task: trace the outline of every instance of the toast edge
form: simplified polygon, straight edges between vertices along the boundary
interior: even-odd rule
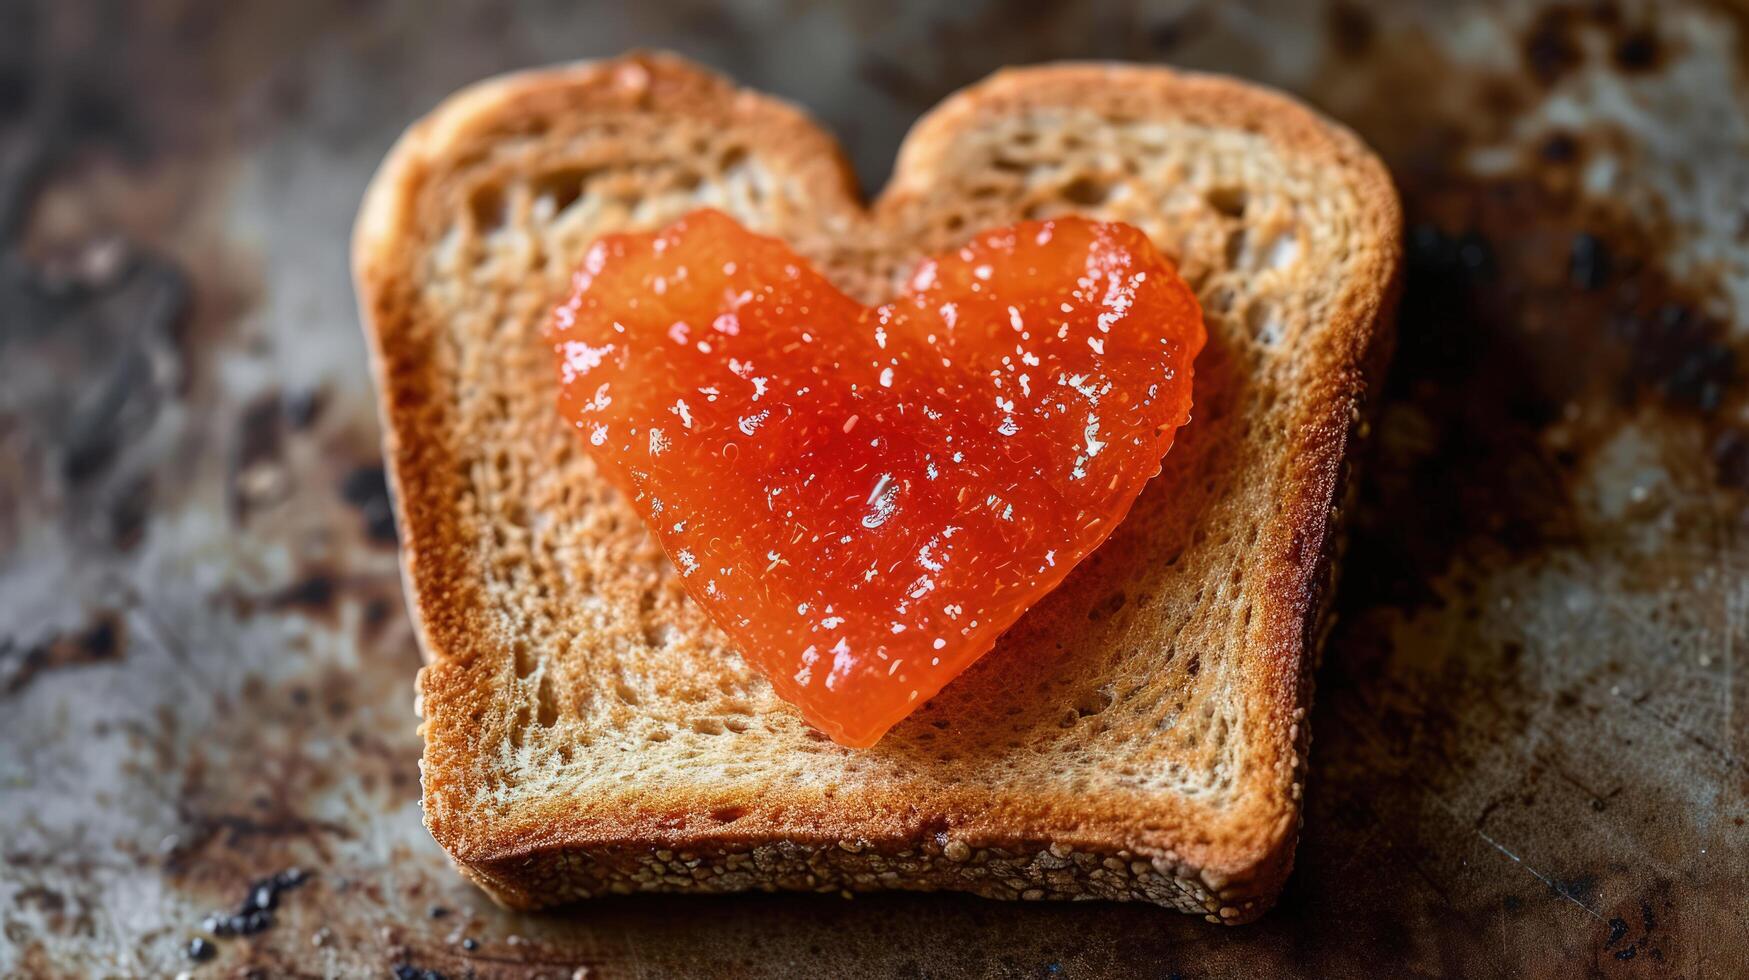
[[[1324,631],[1340,546],[1337,516],[1353,488],[1351,443],[1364,435],[1368,393],[1382,376],[1390,348],[1390,318],[1401,281],[1401,215],[1390,176],[1357,138],[1288,98],[1235,81],[1157,68],[1082,64],[1006,70],[952,96],[918,122],[902,146],[888,196],[902,188],[916,144],[991,90],[1022,88],[1063,72],[1138,73],[1213,88],[1257,111],[1290,111],[1295,132],[1315,135],[1348,159],[1378,251],[1368,284],[1350,291],[1342,369],[1323,403],[1328,408],[1300,446],[1308,463],[1292,508],[1294,526],[1304,529],[1271,591],[1293,598],[1270,625],[1270,654],[1252,678],[1248,702],[1264,710],[1272,758],[1251,760],[1282,773],[1281,754],[1292,752],[1293,793],[1251,794],[1255,807],[1232,818],[1249,826],[1198,848],[1169,833],[1122,835],[1080,852],[1058,840],[1000,833],[975,843],[938,834],[868,842],[760,838],[745,833],[687,843],[651,837],[485,826],[445,806],[429,742],[421,765],[428,827],[464,872],[504,905],[530,909],[606,891],[649,890],[684,875],[686,888],[702,884],[692,872],[754,868],[754,886],[834,891],[897,887],[968,890],[994,897],[1031,898],[1036,871],[1128,865],[1135,886],[1098,897],[1147,899],[1229,923],[1248,921],[1266,910],[1285,883],[1298,833],[1299,789],[1310,732],[1302,717],[1310,703],[1311,669]],[[418,354],[384,349],[384,321],[395,306],[397,277],[384,268],[430,169],[454,137],[531,90],[627,66],[694,74],[715,85],[728,82],[673,56],[636,54],[614,59],[518,73],[481,82],[452,96],[403,134],[371,182],[353,232],[353,267],[384,424],[384,447],[403,536],[403,581],[426,664],[417,684],[421,696],[438,681],[433,668],[466,653],[441,640],[466,637],[469,624],[455,618],[462,604],[441,608],[438,599],[467,584],[450,581],[420,549],[424,543],[403,490],[401,428],[406,407],[392,376]],[[756,100],[833,145],[837,144],[785,102],[741,91],[737,97]],[[836,161],[845,187],[854,186],[840,153]]]

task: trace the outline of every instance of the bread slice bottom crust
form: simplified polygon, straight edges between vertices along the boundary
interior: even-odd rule
[[[380,394],[408,596],[427,662],[418,679],[426,825],[464,872],[505,905],[534,908],[612,892],[671,891],[954,889],[996,898],[1144,900],[1231,924],[1255,918],[1274,900],[1292,864],[1309,739],[1305,718],[1334,569],[1348,458],[1387,356],[1402,251],[1400,209],[1387,172],[1354,136],[1286,97],[1235,81],[1153,67],[1070,63],[1006,71],[950,97],[913,127],[884,193],[865,206],[835,142],[796,110],[670,55],[638,54],[491,79],[454,95],[404,134],[372,182],[354,229],[354,270]],[[919,256],[953,247],[977,229],[1066,212],[1139,225],[1178,265],[1205,308],[1211,341],[1196,365],[1194,417],[1120,529],[985,657],[870,750],[843,749],[807,727],[692,605],[632,509],[607,486],[557,415],[551,364],[540,328],[587,244],[608,231],[657,227],[701,205],[722,208],[753,229],[782,237],[865,303],[885,297]]]

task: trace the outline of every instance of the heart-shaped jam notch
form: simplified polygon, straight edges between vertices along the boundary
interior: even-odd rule
[[[805,719],[844,746],[867,747],[989,650],[999,635],[1113,532],[1189,417],[1193,361],[1206,337],[1194,294],[1137,228],[1068,217],[984,232],[955,252],[923,261],[896,300],[871,309],[842,294],[780,241],[752,234],[721,213],[701,210],[655,233],[611,235],[592,245],[550,327],[560,373],[560,405],[603,472],[630,497],[675,564],[689,593]]]

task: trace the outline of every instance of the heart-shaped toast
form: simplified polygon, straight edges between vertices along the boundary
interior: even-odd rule
[[[410,606],[428,662],[419,676],[424,821],[461,868],[504,903],[533,907],[621,891],[956,889],[1009,898],[1099,897],[1157,902],[1228,923],[1256,917],[1278,891],[1290,866],[1306,763],[1312,664],[1330,577],[1348,448],[1383,363],[1400,249],[1400,217],[1388,173],[1351,134],[1287,98],[1240,82],[1143,66],[1072,64],[1008,71],[949,98],[914,126],[879,197],[865,204],[835,142],[795,109],[672,56],[638,55],[498,78],[460,92],[407,132],[373,182],[355,229],[355,269],[381,397]],[[698,601],[623,489],[556,408],[560,377],[545,332],[580,260],[602,236],[653,231],[707,206],[783,243],[858,303],[898,299],[924,256],[949,254],[981,230],[1072,215],[1135,226],[1171,260],[1200,303],[1208,342],[1195,361],[1194,417],[1109,537],[958,677],[918,707],[865,751],[841,747],[813,727]],[[882,498],[877,479],[845,489],[855,529]],[[1065,413],[1056,447],[1086,445],[1085,417]],[[780,552],[770,575],[799,576],[797,555]],[[691,323],[690,344],[725,336],[707,323]],[[873,363],[854,365],[860,387],[881,386]],[[843,445],[881,429],[861,415]],[[721,379],[749,395],[757,375]],[[671,400],[656,415],[684,427]],[[831,675],[822,658],[809,687]]]
[[[749,234],[725,214],[707,209],[650,235],[612,235],[591,247],[551,330],[560,372],[560,405],[677,565],[689,592],[807,720],[844,745],[866,747],[991,648],[997,637],[1112,532],[1189,417],[1192,361],[1206,339],[1195,298],[1140,231],[1068,217],[985,232],[952,253],[922,262],[895,301],[866,308],[843,294],[780,241]]]

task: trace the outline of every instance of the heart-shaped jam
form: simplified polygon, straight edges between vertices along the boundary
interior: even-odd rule
[[[560,404],[603,471],[628,494],[675,564],[690,594],[806,720],[846,746],[868,746],[994,646],[997,637],[1104,540],[1122,519],[1189,416],[1193,360],[1206,337],[1192,292],[1138,229],[1066,217],[981,233],[956,252],[922,262],[897,299],[870,309],[843,295],[780,241],[752,234],[721,213],[701,210],[656,233],[607,236],[591,248],[550,330],[561,374]]]

